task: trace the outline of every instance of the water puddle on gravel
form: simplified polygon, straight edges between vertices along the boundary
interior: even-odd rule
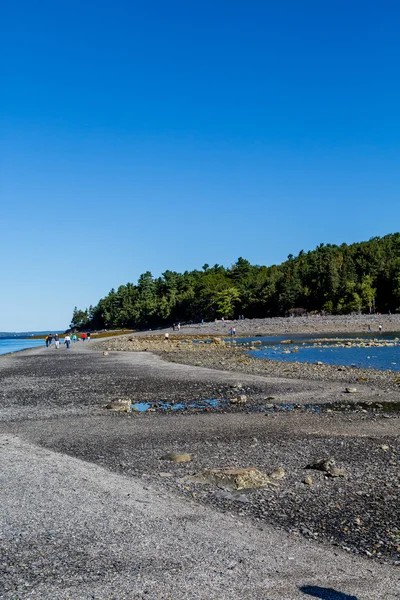
[[[200,399],[202,400],[197,400],[188,404],[167,402],[163,401],[157,401],[146,403],[141,403],[139,402],[131,404],[131,411],[137,412],[158,411],[168,412],[171,411],[183,411],[191,409],[203,410],[220,408],[226,404],[226,400],[222,399]]]
[[[347,412],[382,413],[400,413],[400,402],[363,402],[358,402],[312,403],[300,404],[297,403],[273,404],[266,405],[261,403],[246,404],[245,408],[247,412],[261,412],[268,413],[300,411],[304,411],[316,413],[333,412]],[[182,403],[174,403],[165,401],[137,402],[131,404],[131,411],[140,413],[151,412],[182,412],[190,410],[195,411],[207,411],[219,409],[234,408],[227,399],[223,398],[220,399],[213,398],[209,399],[199,399],[186,404]]]

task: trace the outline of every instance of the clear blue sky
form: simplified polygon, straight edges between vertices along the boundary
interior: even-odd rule
[[[315,248],[320,243],[349,243],[400,230],[400,4],[394,1],[224,1],[71,1],[21,2],[3,4],[0,29],[1,42],[0,239],[1,264],[0,331],[63,328],[68,326],[74,305],[83,308],[149,269],[156,277],[167,269],[180,271],[200,268],[205,263],[231,265],[240,255],[257,264],[281,263],[288,255]]]

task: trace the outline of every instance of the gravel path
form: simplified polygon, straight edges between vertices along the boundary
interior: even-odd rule
[[[4,464],[1,473],[1,505],[5,519],[2,530],[3,571],[1,594],[3,599],[32,598],[109,600],[113,598],[245,599],[292,600],[306,597],[300,590],[309,587],[330,589],[366,600],[380,598],[395,600],[397,580],[389,567],[381,567],[378,572],[366,562],[301,540],[295,540],[269,527],[260,528],[235,516],[225,515],[154,489],[134,479],[121,476],[94,465],[33,446],[12,436],[2,435],[0,440]]]

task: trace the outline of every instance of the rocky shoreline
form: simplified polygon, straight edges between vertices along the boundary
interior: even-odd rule
[[[273,449],[274,459],[269,467],[282,467],[286,475],[278,485],[246,493],[231,490],[219,491],[209,485],[199,484],[181,477],[182,466],[173,466],[163,484],[225,511],[229,510],[284,527],[293,534],[326,541],[352,552],[400,564],[400,509],[398,498],[400,451],[398,431],[400,399],[399,373],[318,364],[288,363],[252,358],[246,355],[247,348],[224,342],[218,336],[209,343],[193,343],[194,336],[183,335],[177,336],[129,336],[96,343],[104,352],[151,352],[170,362],[221,371],[247,378],[248,384],[214,389],[214,396],[222,402],[212,409],[199,405],[194,408],[185,405],[188,414],[202,410],[242,415],[261,414],[273,422],[273,435],[265,433],[271,428],[265,424],[254,427],[252,437],[246,437],[245,445],[233,432],[228,443],[218,443],[219,467],[251,465],[265,470],[265,463],[260,456]],[[336,480],[322,471],[307,472],[305,467],[311,455],[315,459],[333,457],[344,469],[345,476]],[[175,418],[173,405],[154,403],[154,410]],[[202,443],[211,443],[204,440],[189,447],[196,457],[209,455]],[[309,436],[298,432],[311,419],[318,434]],[[269,391],[259,385],[259,378],[265,378]],[[356,429],[350,434],[345,432],[348,422]],[[279,430],[280,426],[285,431],[283,444]],[[375,438],[375,426],[381,437]],[[281,382],[276,388],[270,382]]]
[[[219,335],[228,336],[230,327],[235,326],[238,336],[274,335],[297,334],[307,335],[327,333],[327,334],[366,333],[369,326],[372,331],[378,333],[378,326],[382,324],[383,332],[400,332],[400,314],[366,315],[328,315],[324,316],[314,315],[299,317],[278,317],[259,319],[229,320],[219,320],[212,322],[188,324],[182,324],[180,334],[197,335],[201,334],[208,335]],[[151,331],[138,332],[134,335],[149,335],[173,331],[172,326]]]
[[[352,590],[353,595],[375,600],[394,599],[399,581],[400,543],[399,467],[400,463],[399,413],[388,408],[400,404],[400,391],[394,374],[349,368],[342,370],[324,365],[286,364],[249,358],[234,344],[224,344],[218,335],[213,343],[192,343],[193,336],[205,341],[201,335],[182,332],[179,336],[150,333],[75,344],[70,351],[41,348],[0,357],[1,402],[0,437],[6,450],[15,438],[27,444],[26,457],[7,462],[3,477],[33,456],[39,447],[53,466],[46,470],[38,465],[36,479],[46,490],[58,456],[64,458],[69,474],[78,468],[72,461],[91,466],[103,483],[99,488],[99,506],[106,504],[113,519],[97,522],[95,528],[87,529],[88,520],[63,542],[61,554],[59,538],[34,531],[27,540],[27,531],[40,515],[54,514],[54,496],[49,496],[48,505],[38,496],[39,513],[29,516],[31,498],[22,510],[19,493],[15,502],[15,520],[6,543],[3,598],[25,597],[26,583],[33,589],[51,585],[53,599],[65,597],[54,592],[65,573],[74,569],[89,582],[98,580],[99,573],[111,573],[114,563],[124,574],[123,591],[132,594],[138,584],[130,580],[132,556],[118,553],[121,516],[126,513],[126,495],[121,501],[117,492],[129,484],[139,486],[145,502],[154,507],[155,499],[162,496],[165,508],[153,521],[151,511],[144,516],[140,526],[160,535],[167,520],[175,534],[166,538],[175,555],[170,576],[183,586],[194,574],[192,565],[200,563],[213,569],[216,535],[204,545],[201,541],[210,521],[226,524],[227,532],[250,531],[255,547],[246,572],[256,563],[261,570],[266,551],[269,565],[285,547],[284,555],[296,558],[284,581],[276,581],[269,597],[291,599],[304,597],[297,591],[302,582],[316,581],[330,590],[334,571],[338,589]],[[225,572],[220,586],[237,586],[231,596],[209,593],[207,597],[244,598],[240,585],[242,578],[221,556]],[[115,556],[111,560],[106,550],[80,568],[82,549],[91,557],[94,542],[99,546],[98,529],[110,523],[110,532],[102,535]],[[159,575],[145,542],[136,559],[156,582]],[[79,506],[92,506],[94,485],[87,489],[87,472],[82,481],[70,485],[79,488]],[[71,493],[57,483],[56,511],[68,513]],[[191,534],[189,512],[202,509],[201,528]],[[195,548],[194,556],[181,575],[175,569]],[[96,590],[96,598],[123,597],[120,592]],[[29,523],[17,534],[21,512],[28,515]],[[267,575],[272,583],[283,571],[282,564]],[[190,584],[182,597],[197,598],[196,589]],[[122,528],[128,532],[138,513],[134,511]],[[242,556],[228,541],[226,556]],[[245,598],[260,598],[260,589],[249,590]],[[300,566],[314,549],[319,558]],[[81,596],[74,590],[71,597],[90,599],[90,594]],[[54,559],[44,561],[39,557],[53,554]],[[165,582],[158,582],[154,589],[164,589]],[[150,408],[143,413],[137,407],[144,404]],[[268,551],[273,536],[279,540]],[[41,565],[26,571],[26,564]],[[36,494],[37,483],[28,493]],[[379,580],[384,571],[387,583]],[[154,598],[164,597],[156,590]],[[9,482],[3,489],[14,489]]]
[[[126,352],[133,351],[140,352],[147,351],[155,353],[167,361],[255,375],[322,381],[336,381],[344,384],[361,385],[367,383],[389,393],[400,391],[400,373],[389,370],[384,371],[357,367],[335,366],[321,363],[316,364],[291,362],[282,362],[275,360],[254,358],[248,354],[249,347],[254,351],[257,346],[226,343],[218,336],[204,336],[212,343],[204,343],[203,335],[170,334],[167,341],[163,335],[153,333],[147,336],[122,336],[94,342],[95,347],[106,352]]]

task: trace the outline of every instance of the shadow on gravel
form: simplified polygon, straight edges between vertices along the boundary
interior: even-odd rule
[[[348,595],[344,593],[335,590],[331,588],[324,588],[317,586],[304,586],[298,589],[302,592],[310,596],[324,600],[358,600],[357,597]]]

